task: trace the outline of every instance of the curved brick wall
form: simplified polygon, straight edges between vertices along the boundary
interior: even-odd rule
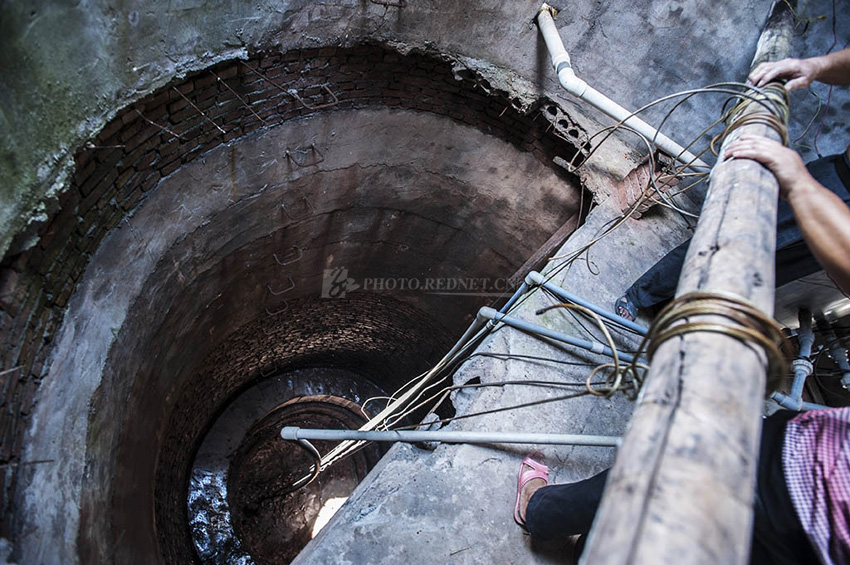
[[[159,549],[166,563],[189,562],[192,557],[191,542],[188,538],[186,507],[186,487],[189,469],[196,450],[194,443],[213,419],[216,407],[235,389],[249,385],[253,380],[285,370],[314,366],[328,366],[352,370],[386,390],[394,391],[409,378],[431,368],[451,345],[447,330],[422,312],[387,296],[353,294],[351,298],[339,300],[308,300],[291,304],[285,322],[277,323],[272,318],[263,318],[240,329],[211,355],[193,380],[183,389],[170,419],[159,457],[165,464],[158,465],[154,498]],[[115,521],[112,535],[135,523],[137,518],[136,512],[127,512],[128,493],[113,502]],[[126,537],[123,541],[127,555],[138,558],[145,545],[129,548]],[[192,400],[204,397],[203,406]],[[127,453],[124,457],[130,462],[133,454]]]
[[[228,61],[169,85],[121,112],[76,158],[76,170],[71,188],[60,197],[61,208],[44,224],[36,245],[25,252],[4,258],[0,275],[0,334],[4,342],[2,357],[2,394],[0,463],[19,462],[29,418],[41,379],[48,373],[47,359],[70,298],[105,235],[123,221],[128,221],[161,180],[223,143],[234,144],[257,130],[328,113],[373,108],[393,108],[442,116],[508,142],[520,153],[530,154],[567,184],[576,186],[576,180],[551,164],[554,156],[570,159],[584,132],[568,120],[557,106],[541,99],[539,106],[530,110],[490,87],[486,80],[448,60],[416,52],[403,54],[370,44],[349,49],[321,48],[280,53],[259,53],[247,61]],[[16,514],[10,503],[19,475],[17,466],[8,466],[3,476],[3,533],[6,537],[22,525],[8,520]],[[294,168],[307,168],[324,159],[319,148],[301,144],[282,155]],[[311,211],[295,200],[287,213],[297,215]],[[522,263],[525,248],[505,264]],[[537,235],[534,241],[523,242],[532,249],[543,242]],[[563,202],[552,198],[547,208],[556,210]],[[578,211],[574,209],[559,220],[563,222]],[[197,429],[186,436],[196,442]]]

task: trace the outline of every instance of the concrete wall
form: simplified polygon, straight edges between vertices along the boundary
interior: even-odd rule
[[[205,210],[225,207],[218,228],[235,229],[246,238],[262,237],[246,228],[257,219],[265,220],[269,231],[303,221],[308,228],[269,242],[282,257],[298,242],[317,246],[304,275],[314,284],[300,284],[311,292],[321,291],[321,272],[333,255],[325,246],[356,236],[375,243],[385,239],[389,248],[366,248],[371,258],[400,259],[427,271],[446,254],[461,262],[453,269],[475,274],[474,264],[512,273],[532,250],[576,212],[577,195],[566,174],[551,165],[553,155],[571,155],[545,121],[520,114],[505,95],[481,87],[475,74],[455,78],[451,61],[366,46],[355,49],[301,50],[289,54],[265,55],[243,63],[229,62],[170,85],[123,112],[79,156],[71,190],[63,194],[63,206],[41,233],[38,246],[14,257],[3,273],[5,367],[18,369],[5,374],[7,418],[2,444],[7,460],[21,456],[36,389],[43,377],[52,386],[41,393],[75,409],[75,421],[87,413],[91,389],[84,382],[97,384],[99,376],[89,373],[81,380],[65,374],[66,365],[56,360],[52,373],[44,366],[73,292],[83,304],[83,274],[87,270],[100,289],[92,297],[98,315],[92,322],[64,329],[72,342],[82,333],[97,341],[95,326],[104,332],[102,346],[108,348],[120,328],[122,300],[133,300],[135,286],[149,277],[160,253],[196,228]],[[389,122],[376,130],[342,118],[345,110],[375,108],[404,108],[400,124]],[[218,328],[223,336],[267,305],[266,298],[249,310],[224,285],[228,278],[220,277],[206,293],[218,288],[240,315]],[[303,127],[263,145],[250,142],[252,132],[295,120]],[[534,183],[541,207],[551,211],[541,215],[523,185],[538,176],[537,163],[543,164],[549,180]],[[232,252],[236,233],[198,240],[200,246]],[[104,247],[103,240],[117,226],[140,253],[134,256],[127,244]],[[147,231],[137,213],[145,204],[165,226]],[[178,173],[182,181],[157,199],[159,180]],[[252,261],[238,267],[222,265],[235,280],[245,268],[260,272]],[[487,138],[472,145],[466,137],[477,130],[470,123],[486,129]],[[66,461],[75,461],[78,452],[72,441],[65,446]],[[505,238],[501,221],[509,216],[518,221]],[[102,268],[88,266],[91,256],[106,253]],[[34,426],[31,432],[56,449],[59,445]],[[470,246],[466,231],[475,231],[481,247]],[[301,101],[281,90],[281,83],[300,93]],[[5,492],[14,492],[18,475],[12,473]],[[443,121],[410,122],[427,115],[440,116]],[[192,264],[200,247],[183,249]],[[206,160],[213,149],[219,148],[216,167]],[[468,133],[449,137],[455,123]],[[277,291],[289,283],[269,277]],[[375,143],[358,148],[363,135]],[[337,206],[353,213],[333,216]],[[311,120],[329,112],[329,122]],[[334,90],[340,104],[328,104]],[[373,186],[358,198],[353,191]],[[85,424],[70,429],[85,435]],[[56,480],[64,475],[45,468]],[[259,201],[275,212],[269,217]],[[470,164],[492,163],[482,170]],[[196,267],[184,267],[190,278]],[[42,414],[53,414],[45,402]],[[485,140],[502,139],[496,147]],[[329,170],[319,176],[326,159]],[[275,268],[271,259],[261,268]],[[201,173],[180,170],[192,166]]]

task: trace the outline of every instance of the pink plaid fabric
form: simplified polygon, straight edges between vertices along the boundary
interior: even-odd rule
[[[803,527],[818,554],[821,562],[827,564],[850,564],[850,407],[804,412],[787,423],[782,455],[784,472],[791,499]]]

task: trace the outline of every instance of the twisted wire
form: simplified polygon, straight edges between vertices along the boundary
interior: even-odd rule
[[[638,369],[648,369],[646,365],[637,361],[637,355],[631,364],[625,366],[621,365],[617,348],[606,325],[596,313],[580,305],[568,303],[559,303],[537,310],[535,314],[540,315],[548,311],[559,308],[578,311],[592,319],[602,331],[604,338],[612,352],[613,363],[605,363],[598,366],[591,371],[585,382],[585,386],[588,393],[598,397],[609,398],[619,391],[631,390],[636,393],[639,389],[642,379],[638,373]],[[607,376],[602,386],[592,381],[593,377],[599,372],[608,369],[613,369]],[[628,375],[632,375],[632,379],[627,379]]]
[[[780,326],[750,302],[734,294],[716,292],[691,292],[673,300],[655,319],[641,345],[641,350],[645,347],[647,359],[651,360],[661,344],[674,337],[696,332],[707,332],[716,333],[732,337],[746,344],[760,347],[764,352],[768,362],[767,381],[768,390],[773,390],[788,371],[788,360],[792,355],[790,345]],[[713,316],[722,318],[726,321],[686,321],[695,316],[703,317]]]
[[[759,124],[772,128],[780,135],[783,145],[789,145],[788,123],[790,115],[789,109],[790,101],[789,96],[783,85],[777,82],[773,82],[763,87],[762,92],[757,95],[757,99],[764,102],[763,106],[764,112],[743,114],[744,110],[752,104],[753,100],[745,99],[725,113],[727,127],[710,141],[710,147],[713,154],[718,156],[718,150],[716,146],[721,146],[725,139],[733,132],[743,126]]]

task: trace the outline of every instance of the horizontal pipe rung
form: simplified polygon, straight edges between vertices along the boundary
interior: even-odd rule
[[[341,429],[308,429],[288,426],[282,428],[280,434],[283,439],[292,441],[299,440],[338,440],[400,442],[482,443],[540,444],[555,445],[574,445],[608,447],[618,447],[621,441],[621,437],[569,434],[525,433],[509,432],[484,432],[437,430],[433,431],[418,430],[396,431],[368,431]]]

